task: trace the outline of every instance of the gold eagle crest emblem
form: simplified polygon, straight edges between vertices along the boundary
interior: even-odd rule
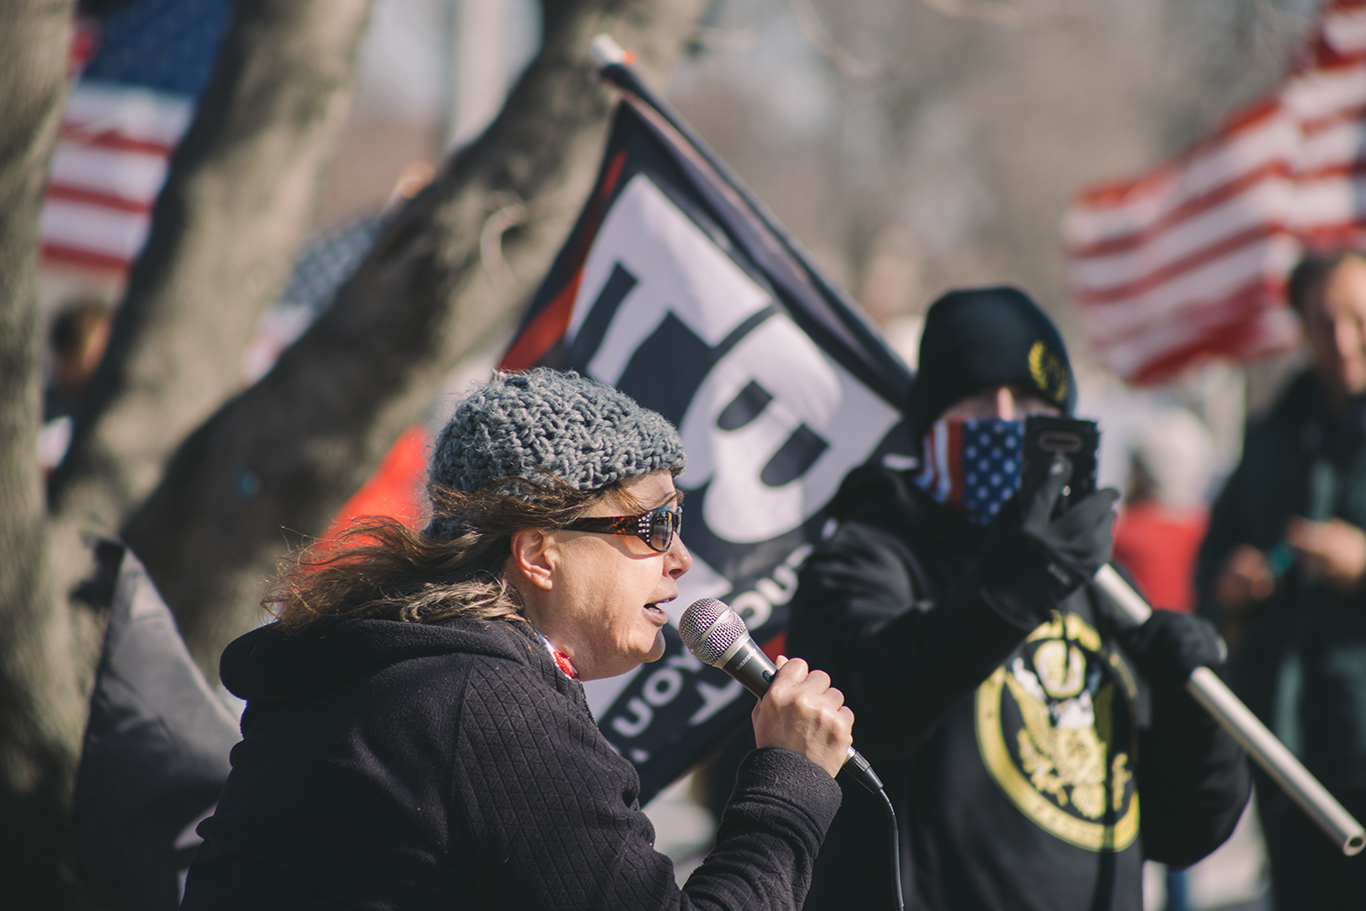
[[[1135,691],[1129,669],[1103,647],[1095,630],[1078,615],[1066,613],[1034,630],[1017,656],[995,672],[976,692],[976,725],[980,753],[993,779],[1017,808],[1048,832],[1077,846],[1097,850],[1121,850],[1133,842],[1138,833],[1138,805],[1130,763],[1134,733],[1130,704]]]

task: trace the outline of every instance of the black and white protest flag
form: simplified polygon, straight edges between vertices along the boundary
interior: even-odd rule
[[[540,365],[575,370],[614,385],[678,425],[688,453],[688,468],[677,481],[686,494],[684,537],[695,561],[669,611],[675,625],[686,606],[701,596],[724,599],[745,618],[756,640],[773,652],[781,647],[797,569],[821,533],[824,508],[849,470],[872,459],[904,458],[909,449],[901,411],[912,375],[858,311],[715,156],[640,84],[627,65],[610,64],[600,73],[621,95],[597,184],[571,235],[536,295],[500,367],[514,371]],[[695,764],[747,718],[753,703],[737,682],[691,657],[670,625],[665,657],[628,675],[589,684],[589,698],[604,734],[640,770],[644,802]]]

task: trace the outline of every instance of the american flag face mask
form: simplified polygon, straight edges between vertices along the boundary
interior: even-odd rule
[[[972,523],[986,526],[1019,486],[1023,421],[992,419],[941,419],[932,426],[923,441],[923,464],[913,480],[937,501],[963,512]]]

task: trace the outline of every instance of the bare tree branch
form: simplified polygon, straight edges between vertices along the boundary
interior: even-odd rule
[[[332,160],[350,102],[356,46],[368,15],[371,0],[238,0],[211,81],[200,102],[193,125],[174,155],[165,190],[155,206],[152,233],[130,277],[105,358],[78,413],[72,448],[50,487],[55,513],[108,534],[153,490],[174,447],[241,385],[241,357],[261,311],[276,297],[312,222],[322,179]]]
[[[822,22],[811,0],[789,0],[789,6],[804,37],[845,77],[860,82],[866,82],[884,78],[889,75],[888,68],[882,64],[871,64],[852,55],[836,42]]]
[[[926,6],[946,16],[958,18],[977,19],[1004,25],[1019,26],[1058,16],[1062,13],[1065,0],[1038,0],[1034,2],[1011,2],[1007,0],[921,0]]]

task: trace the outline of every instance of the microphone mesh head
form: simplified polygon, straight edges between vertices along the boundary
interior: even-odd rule
[[[716,666],[723,654],[742,638],[748,636],[748,631],[742,619],[724,603],[712,598],[704,598],[693,603],[685,612],[679,623],[680,638],[692,654],[705,664]]]
[[[686,609],[680,620],[678,629],[680,637],[685,646],[692,649],[701,642],[704,633],[729,609],[727,605],[714,598],[703,598],[696,601]]]

